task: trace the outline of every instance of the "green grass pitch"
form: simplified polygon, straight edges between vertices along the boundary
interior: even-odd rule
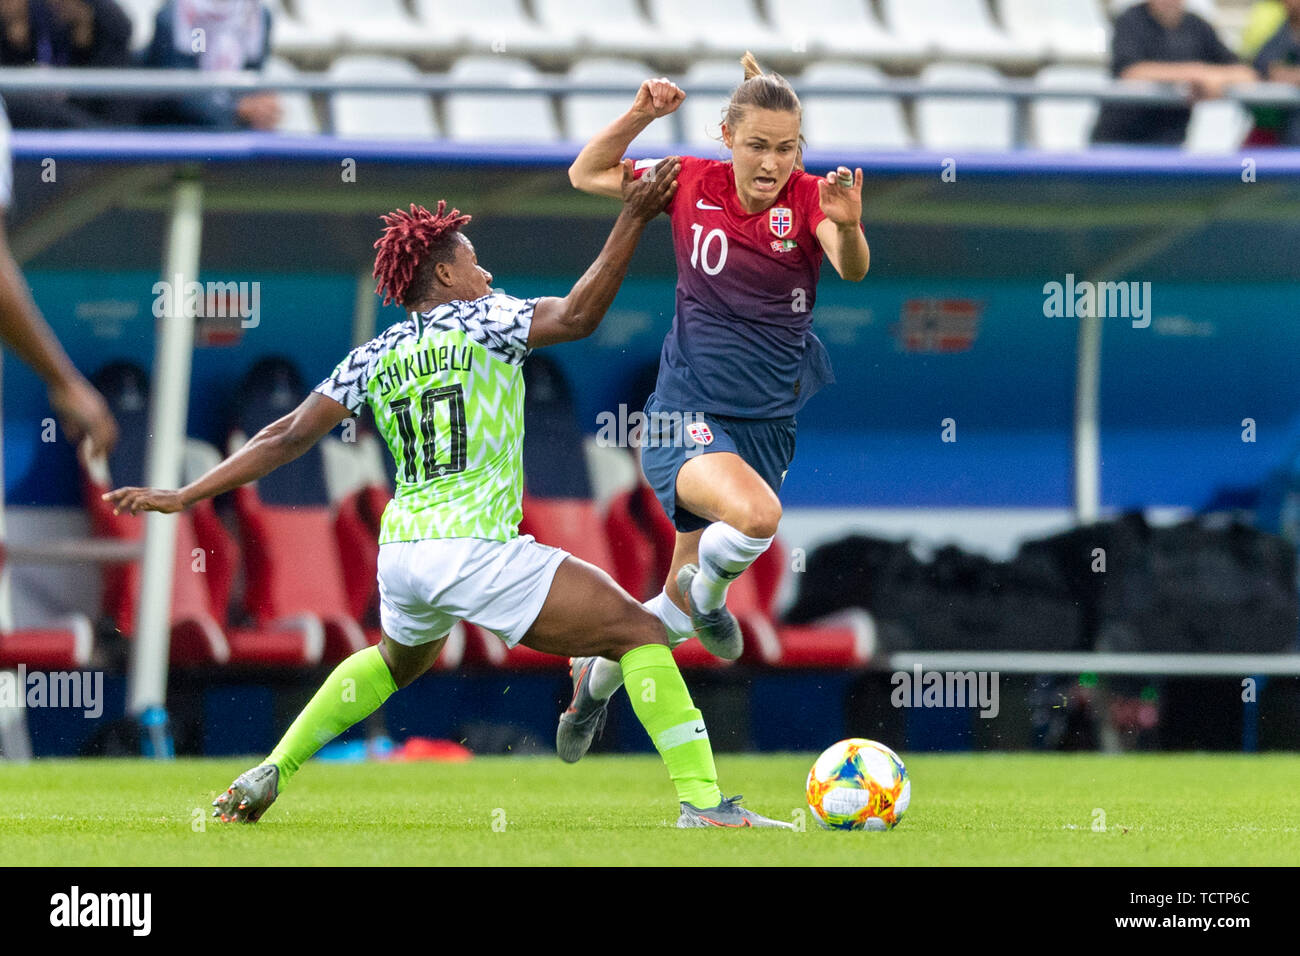
[[[1300,857],[1300,755],[904,755],[913,783],[913,803],[899,828],[889,833],[821,832],[805,814],[806,832],[675,830],[676,804],[663,767],[655,757],[591,757],[572,767],[551,757],[479,758],[465,764],[309,764],[257,826],[224,825],[210,819],[209,802],[249,761],[183,759],[166,763],[135,761],[48,761],[0,766],[0,857],[6,865],[640,865],[1243,865],[1294,864]],[[803,781],[815,755],[722,755],[718,757],[724,793],[745,793],[745,805],[771,816],[794,821],[803,805]]]

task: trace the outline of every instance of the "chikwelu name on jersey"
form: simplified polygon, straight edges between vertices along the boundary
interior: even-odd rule
[[[473,351],[470,345],[459,346],[447,345],[431,346],[422,350],[399,358],[391,364],[377,371],[374,377],[381,397],[388,395],[392,390],[415,378],[423,378],[442,371],[469,371],[472,365]]]

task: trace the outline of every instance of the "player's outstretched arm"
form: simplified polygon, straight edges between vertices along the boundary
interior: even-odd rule
[[[624,205],[599,256],[564,298],[549,297],[540,299],[535,307],[527,344],[529,349],[584,338],[596,330],[616,295],[645,226],[665,208],[676,191],[681,164],[679,157],[667,157],[639,179],[633,179],[631,159],[621,163],[621,193]]]
[[[0,224],[0,340],[37,373],[47,387],[50,402],[70,439],[77,443],[86,435],[90,440],[90,454],[94,456],[111,451],[118,437],[117,425],[102,397],[73,365],[32,299],[18,267],[9,250],[4,229]]]
[[[820,207],[826,218],[817,226],[816,235],[827,257],[842,278],[856,282],[864,278],[869,268],[870,258],[869,248],[861,228],[863,170],[859,168],[852,172],[841,166],[818,181]],[[850,177],[852,186],[843,185]]]
[[[585,146],[569,169],[569,178],[574,187],[585,192],[616,198],[622,198],[622,174],[620,167],[624,154],[633,140],[654,120],[674,112],[685,98],[685,92],[664,77],[644,81],[637,93],[631,108],[598,134]]]
[[[282,465],[300,456],[342,421],[352,415],[347,408],[335,400],[314,392],[293,412],[266,426],[239,450],[191,484],[179,490],[125,487],[104,494],[102,498],[113,505],[115,514],[125,512],[133,514],[143,511],[173,513],[262,477]]]

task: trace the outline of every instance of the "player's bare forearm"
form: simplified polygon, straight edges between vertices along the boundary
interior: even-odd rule
[[[625,208],[618,218],[600,254],[564,298],[545,298],[537,303],[527,345],[532,348],[585,338],[596,330],[620,288],[635,249],[646,223],[629,215]]]
[[[118,438],[117,425],[103,399],[74,366],[36,306],[18,267],[9,250],[2,221],[0,223],[0,340],[37,373],[47,387],[50,404],[59,418],[67,438],[76,443],[87,437],[89,454],[96,456],[111,451]]]
[[[629,111],[596,135],[581,151],[569,169],[569,177],[572,185],[582,191],[614,198],[621,197],[621,178],[620,163],[629,145],[653,120],[652,116]]]
[[[575,325],[584,337],[595,331],[617,294],[626,275],[629,264],[646,224],[623,210],[618,217],[601,253],[575,285],[567,298]]]
[[[58,387],[79,380],[80,376],[38,310],[5,242],[0,237],[0,339],[50,387]]]
[[[638,90],[631,108],[594,137],[583,149],[570,167],[569,173],[571,184],[582,191],[620,199],[623,194],[621,166],[624,154],[631,143],[651,122],[676,110],[685,97],[685,93],[671,81],[661,77],[644,81]]]
[[[841,277],[849,281],[861,281],[869,271],[870,260],[869,246],[858,224],[836,225],[839,254],[836,268]]]
[[[816,226],[815,235],[825,254],[841,277],[850,281],[860,281],[866,274],[869,267],[869,250],[861,228],[862,208],[863,170],[859,167],[853,170],[841,165],[818,180],[817,184],[820,210],[826,217]]]
[[[1269,64],[1267,79],[1272,82],[1285,83],[1300,86],[1300,67],[1294,66],[1287,66],[1277,63]]]
[[[1123,80],[1159,82],[1167,83],[1194,82],[1204,75],[1207,64],[1196,61],[1173,62],[1151,61],[1142,61],[1128,67],[1122,71],[1119,78]]]
[[[342,404],[313,392],[295,411],[267,425],[240,449],[194,482],[176,491],[133,487],[121,488],[105,494],[103,498],[114,506],[115,514],[124,511],[132,514],[142,511],[175,512],[258,479],[303,454],[350,413]]]
[[[182,507],[188,507],[198,502],[227,492],[262,477],[305,453],[312,443],[292,436],[291,428],[294,415],[290,414],[266,426],[236,452],[194,482],[180,490]]]
[[[666,157],[640,180],[633,180],[630,159],[620,165],[621,185],[624,205],[599,255],[564,298],[542,298],[536,305],[528,339],[528,347],[533,348],[584,338],[595,331],[618,292],[645,226],[663,210],[675,194],[681,165],[679,157]]]
[[[103,499],[113,505],[115,514],[123,512],[130,514],[150,511],[173,513],[262,477],[303,453],[308,446],[296,447],[285,440],[284,433],[288,416],[265,427],[239,450],[194,482],[176,491],[150,488],[124,487],[105,494]]]
[[[828,259],[841,277],[849,281],[859,281],[866,276],[870,263],[870,250],[858,220],[835,222],[828,218],[817,225],[816,235]]]

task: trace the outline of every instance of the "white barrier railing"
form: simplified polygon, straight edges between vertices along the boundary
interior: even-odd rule
[[[199,71],[140,69],[52,69],[40,67],[0,67],[0,92],[36,92],[137,97],[200,93],[217,90],[240,91],[412,93],[427,94],[525,92],[553,95],[580,94],[634,94],[636,89],[624,84],[600,84],[549,77],[527,83],[495,84],[459,81],[446,74],[432,73],[409,79],[382,78],[370,79],[333,77],[323,72],[272,77],[256,71]],[[888,96],[910,99],[921,96],[972,98],[1003,97],[1018,101],[1045,99],[1092,99],[1136,105],[1187,105],[1191,89],[1185,85],[1113,80],[1106,86],[1042,87],[1030,79],[1007,79],[994,88],[927,84],[914,79],[887,78],[874,87],[820,85],[802,89],[805,95],[870,98]],[[1248,106],[1300,107],[1300,90],[1286,83],[1257,83],[1230,86],[1224,96]],[[729,95],[735,87],[703,83],[689,88],[691,93]],[[800,89],[797,77],[792,83]]]

